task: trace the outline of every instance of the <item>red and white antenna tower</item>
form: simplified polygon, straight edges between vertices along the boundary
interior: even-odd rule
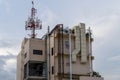
[[[35,30],[39,30],[42,29],[42,21],[41,23],[40,19],[38,19],[35,15],[37,10],[34,8],[34,1],[32,0],[32,5],[31,12],[31,16],[27,18],[29,19],[26,21],[25,29],[27,30],[31,30],[31,36],[30,34],[31,38],[35,38],[36,37]]]

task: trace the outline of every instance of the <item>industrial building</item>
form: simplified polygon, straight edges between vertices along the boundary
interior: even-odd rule
[[[32,1],[33,6],[31,10],[31,16],[26,23],[26,28],[27,30],[31,30],[31,34],[30,38],[24,38],[23,42],[22,40],[21,50],[17,57],[17,75],[16,80],[104,80],[102,76],[93,70],[93,63],[94,57],[92,54],[92,44],[93,40],[92,35],[90,28],[86,30],[86,27],[84,23],[79,23],[79,24],[74,26],[70,29],[71,28],[64,28],[64,25],[62,24],[58,24],[50,31],[48,26],[48,32],[41,38],[37,38],[35,34],[35,30],[37,29],[41,29],[42,28],[42,24],[40,20],[35,18],[35,11],[34,4]]]

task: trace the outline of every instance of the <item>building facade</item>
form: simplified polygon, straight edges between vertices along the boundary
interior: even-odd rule
[[[71,29],[65,29],[63,28],[63,24],[59,24],[54,27],[55,28],[43,36],[43,38],[24,38],[24,39],[21,46],[21,50],[17,57],[17,80],[103,80],[103,77],[93,70],[93,63],[94,57],[92,54],[92,44],[93,38],[92,38],[90,29],[86,30],[85,25],[84,23],[79,23],[79,24],[75,26]]]

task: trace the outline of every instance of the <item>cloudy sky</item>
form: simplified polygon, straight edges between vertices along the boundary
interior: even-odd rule
[[[105,79],[106,80],[120,80],[120,36],[119,38],[120,30],[120,0],[35,0],[35,6],[37,9],[37,15],[42,21],[43,25],[43,29],[37,32],[38,37],[41,37],[46,31],[48,24],[52,29],[56,24],[61,23],[63,23],[65,27],[71,27],[81,22],[85,23],[87,28],[90,26],[92,30],[94,39],[93,46],[93,55],[95,56],[94,65],[94,70],[100,73]],[[22,41],[24,37],[28,37],[29,31],[25,31],[24,26],[25,26],[25,22],[30,14],[31,4],[31,0],[0,0],[0,79],[5,80],[15,80],[16,72],[16,56],[19,52],[20,51],[21,41]]]

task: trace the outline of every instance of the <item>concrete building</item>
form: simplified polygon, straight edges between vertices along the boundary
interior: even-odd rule
[[[42,38],[38,39],[39,38],[24,38],[24,39],[21,46],[21,50],[17,57],[17,80],[103,80],[103,79],[97,72],[93,71],[93,63],[94,58],[92,55],[92,43],[93,39],[91,36],[90,28],[87,32],[85,26],[85,24],[84,23],[80,23],[72,28],[73,29],[65,29],[63,28],[63,24],[59,24],[55,26],[53,30],[47,34]],[[71,53],[71,57],[70,55]]]
[[[34,2],[32,1],[31,15],[26,22],[25,30],[31,30],[31,37],[29,38],[24,38],[23,42],[22,40],[21,50],[17,57],[17,73],[16,80],[103,80],[103,78],[97,72],[93,71],[93,62],[94,58],[92,55],[92,43],[93,39],[91,35],[92,35],[90,28],[87,31],[84,23],[80,23],[72,28],[72,29],[65,28],[64,29],[63,24],[59,24],[54,27],[55,28],[50,31],[48,26],[48,33],[46,34],[41,38],[36,38],[35,30],[37,29],[41,29],[42,28],[42,24],[40,20],[35,16],[36,10],[34,7]]]
[[[17,80],[38,80],[44,78],[45,78],[45,46],[44,48],[45,44],[44,45],[45,41],[44,40],[36,39],[29,38],[25,38],[22,43],[21,50],[17,57]]]

